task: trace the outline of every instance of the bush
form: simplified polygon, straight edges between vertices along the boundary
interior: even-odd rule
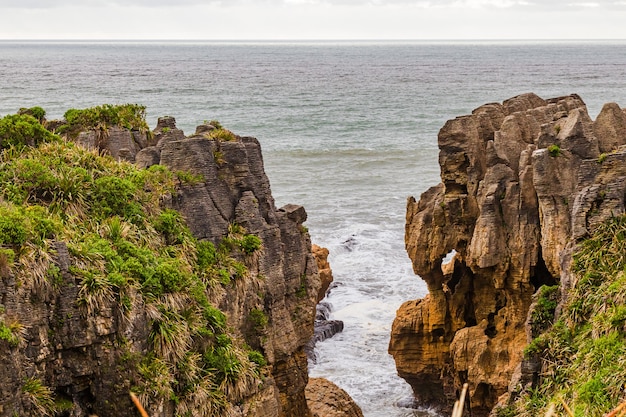
[[[10,245],[20,247],[25,243],[28,237],[28,232],[26,222],[26,218],[15,210],[0,210],[0,244]]]
[[[250,234],[244,236],[239,242],[239,246],[245,254],[251,254],[261,248],[262,243],[261,239],[257,236]]]
[[[145,119],[145,106],[134,104],[114,105],[107,104],[85,109],[70,109],[63,115],[67,123],[59,128],[60,132],[76,133],[81,130],[94,129],[101,129],[105,130],[110,126],[119,126],[131,130],[135,130],[143,132],[150,131]]]
[[[559,287],[558,285],[550,286],[543,285],[539,290],[539,296],[534,309],[531,313],[531,323],[532,334],[536,335],[546,330],[553,322],[555,310],[557,306],[558,291]]]
[[[267,326],[269,321],[264,311],[259,309],[252,309],[249,314],[249,318],[251,322],[254,326],[255,330],[260,331],[264,330]]]
[[[21,340],[21,336],[19,332],[19,327],[21,326],[15,325],[11,326],[11,325],[7,326],[3,321],[0,321],[0,340],[7,342],[10,346],[14,347],[18,346]]]
[[[209,132],[208,136],[210,139],[214,139],[220,141],[236,141],[237,139],[236,135],[232,132],[230,130],[218,128]]]
[[[44,109],[38,106],[34,106],[36,107],[28,108],[21,108],[18,112],[18,114],[23,115],[28,115],[32,116],[40,122],[40,123],[44,121],[46,113]]]
[[[117,215],[131,221],[138,216],[142,216],[142,209],[134,200],[137,188],[130,180],[108,175],[99,178],[94,181],[92,211],[100,217],[107,217]]]
[[[213,266],[217,264],[218,258],[218,254],[216,249],[212,242],[208,241],[201,241],[196,244],[197,270],[200,271],[204,271],[208,268]]]
[[[560,146],[556,144],[553,144],[547,147],[548,151],[551,157],[557,157],[561,154],[561,150]]]
[[[267,361],[263,355],[263,354],[255,350],[252,350],[248,352],[248,357],[250,361],[256,364],[260,367],[266,366],[267,365]]]
[[[165,237],[165,239],[168,245],[174,245],[183,243],[186,237],[188,237],[188,230],[180,213],[171,209],[167,209],[162,212],[159,215],[155,220],[153,224],[154,228]]]
[[[37,146],[42,143],[55,140],[57,137],[46,129],[35,117],[26,114],[8,115],[0,119],[0,149],[4,149],[13,146],[19,147],[30,146]]]

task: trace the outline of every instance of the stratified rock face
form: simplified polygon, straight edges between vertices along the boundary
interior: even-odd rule
[[[320,378],[311,378],[306,389],[306,397],[311,411],[314,417],[364,417],[360,408],[345,391],[326,379]]]
[[[587,234],[593,225],[611,212],[623,212],[625,184],[622,154],[617,148],[626,143],[626,114],[615,104],[606,105],[594,123],[589,117],[584,102],[576,95],[545,100],[533,94],[524,94],[503,102],[481,106],[468,115],[448,121],[439,133],[440,162],[442,183],[426,191],[417,202],[413,197],[408,199],[405,243],[415,271],[428,285],[429,295],[421,300],[407,302],[399,308],[393,327],[389,350],[394,357],[399,374],[410,383],[418,400],[445,407],[451,406],[462,384],[468,382],[473,416],[486,415],[507,388],[512,375],[522,360],[522,351],[527,342],[525,323],[533,293],[543,284],[554,284],[566,277],[571,237],[579,238]],[[454,254],[451,263],[442,265],[444,257]],[[602,152],[615,152],[606,157]]]
[[[308,379],[307,358],[303,348],[313,335],[315,308],[321,284],[308,233],[302,225],[307,216],[303,207],[294,205],[276,209],[264,168],[259,142],[253,138],[240,138],[226,143],[200,136],[186,137],[175,125],[174,118],[163,118],[151,138],[118,128],[111,128],[104,140],[93,131],[80,134],[78,143],[109,153],[117,158],[135,161],[145,167],[156,164],[166,165],[174,172],[181,171],[202,178],[191,185],[180,185],[175,195],[163,195],[163,204],[181,211],[195,237],[218,243],[229,233],[229,226],[236,224],[244,227],[247,233],[261,237],[262,249],[246,256],[241,255],[249,273],[244,277],[215,291],[211,300],[227,315],[229,328],[252,348],[263,353],[271,369],[261,385],[248,387],[243,399],[229,409],[232,416],[263,417],[306,417],[311,415],[304,395]],[[36,375],[56,397],[73,402],[73,416],[96,414],[102,417],[133,414],[128,394],[133,376],[118,345],[124,341],[135,352],[146,352],[149,329],[145,305],[134,305],[129,317],[121,319],[113,307],[100,309],[95,320],[87,320],[76,302],[78,286],[66,285],[54,294],[34,295],[22,289],[11,276],[3,276],[0,282],[0,300],[6,309],[23,324],[25,345],[18,348],[2,348],[3,358],[0,362],[0,416],[21,406],[13,402],[25,380]],[[67,245],[58,241],[54,261],[59,267],[65,282],[73,282]],[[151,417],[170,416],[175,413],[172,398],[163,398],[162,404],[148,404]],[[253,320],[252,314],[261,312],[266,323]],[[22,415],[37,415],[37,412],[21,408]]]

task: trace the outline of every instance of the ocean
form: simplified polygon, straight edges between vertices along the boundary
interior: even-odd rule
[[[396,375],[394,362],[387,352],[390,329],[397,309],[403,301],[425,296],[425,285],[413,272],[403,244],[406,198],[417,196],[439,181],[437,133],[447,119],[466,114],[483,103],[500,101],[521,93],[534,92],[544,98],[579,93],[594,119],[605,102],[614,101],[626,107],[626,41],[390,42],[130,42],[0,42],[0,116],[14,113],[21,107],[42,106],[50,118],[61,118],[66,109],[87,107],[107,103],[139,103],[147,106],[149,124],[154,127],[158,116],[171,115],[188,135],[203,121],[216,119],[237,134],[257,137],[262,144],[265,165],[277,206],[292,203],[304,205],[308,213],[307,225],[313,242],[328,248],[336,284],[326,299],[332,306],[332,318],[345,321],[345,331],[317,345],[318,361],[310,366],[310,376],[329,378],[347,391],[362,408],[366,417],[401,417],[430,415],[429,411],[409,409],[411,388]]]

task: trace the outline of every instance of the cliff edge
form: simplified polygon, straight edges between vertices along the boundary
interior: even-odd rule
[[[173,117],[160,118],[156,130],[148,131],[142,105],[106,106],[67,112],[63,121],[47,122],[39,107],[0,119],[1,170],[0,191],[0,415],[113,416],[137,414],[128,393],[135,392],[151,416],[245,416],[256,417],[311,416],[305,393],[308,378],[305,346],[311,337],[321,282],[305,223],[307,215],[302,206],[275,207],[257,139],[237,136],[215,122],[203,124],[189,137],[177,128]]]
[[[615,103],[605,105],[595,121],[589,117],[584,102],[576,95],[545,100],[534,94],[524,94],[505,101],[481,106],[468,115],[449,120],[439,132],[438,139],[442,183],[423,193],[419,201],[408,198],[405,243],[415,271],[427,284],[429,293],[424,299],[406,302],[400,307],[393,325],[389,351],[394,357],[399,375],[408,382],[419,400],[449,410],[464,383],[469,382],[469,402],[473,416],[485,416],[507,395],[512,377],[519,384],[525,347],[534,337],[529,312],[539,290],[559,284],[564,300],[575,279],[571,273],[572,253],[577,241],[589,236],[608,218],[623,214],[626,189],[625,163],[626,113]]]

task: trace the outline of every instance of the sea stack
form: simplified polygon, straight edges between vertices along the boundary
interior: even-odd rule
[[[439,132],[441,183],[424,192],[418,202],[411,196],[407,205],[405,244],[415,272],[427,283],[429,294],[421,300],[409,301],[401,306],[394,321],[389,349],[395,360],[398,372],[412,387],[417,399],[449,411],[463,384],[469,382],[469,401],[473,416],[487,416],[498,401],[504,401],[518,383],[524,383],[523,350],[533,337],[528,319],[534,295],[541,286],[559,284],[564,297],[572,283],[571,269],[572,250],[577,240],[590,234],[598,224],[610,217],[623,214],[626,189],[626,114],[616,103],[605,105],[594,123],[581,98],[573,95],[545,100],[534,94],[524,94],[504,101],[481,106],[468,115],[449,120]]]

